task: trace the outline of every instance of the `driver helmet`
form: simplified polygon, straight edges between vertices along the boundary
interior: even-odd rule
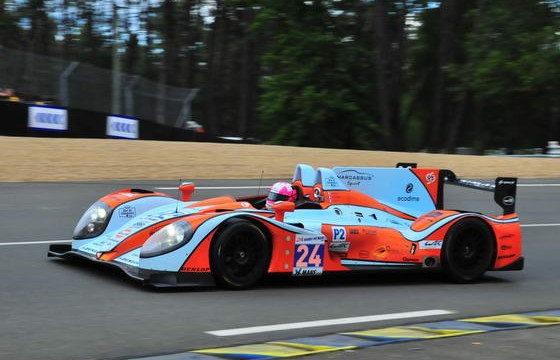
[[[297,197],[297,190],[293,189],[291,185],[287,182],[277,182],[270,188],[266,202],[266,207],[270,209],[273,205],[279,202],[286,201],[295,201]]]

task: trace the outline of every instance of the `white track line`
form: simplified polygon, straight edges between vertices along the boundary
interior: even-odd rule
[[[560,223],[552,223],[550,224],[522,224],[519,226],[524,227],[555,227],[560,226]]]
[[[442,310],[425,310],[423,311],[418,311],[395,313],[344,318],[322,320],[302,322],[250,327],[224,330],[207,331],[206,333],[217,336],[232,336],[259,333],[306,328],[327,326],[351,324],[389,320],[413,318],[440,315],[444,315],[456,313],[456,311]]]
[[[517,184],[518,187],[559,187],[560,185],[560,184],[551,183],[549,184],[544,183],[546,184]]]
[[[29,245],[46,244],[65,243],[69,243],[73,240],[49,240],[47,241],[36,241],[18,242],[14,242],[0,243],[0,246],[4,246],[23,245]]]

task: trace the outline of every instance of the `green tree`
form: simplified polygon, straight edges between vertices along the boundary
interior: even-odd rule
[[[28,20],[29,24],[29,29],[27,32],[27,50],[33,52],[43,55],[48,55],[50,54],[54,44],[54,37],[56,26],[53,20],[49,19],[47,8],[44,0],[29,0],[20,8],[24,18]]]
[[[78,60],[82,62],[107,68],[111,68],[111,52],[109,44],[107,40],[102,34],[100,28],[103,23],[100,17],[96,10],[95,4],[87,1],[78,1],[80,22],[83,24],[79,30],[78,43]]]
[[[492,146],[505,147],[529,147],[542,145],[543,138],[551,124],[551,119],[558,120],[558,106],[554,98],[559,94],[560,74],[558,67],[560,56],[558,27],[558,13],[553,12],[551,6],[545,2],[534,0],[512,1],[500,0],[488,1],[480,0],[476,9],[470,12],[469,16],[473,17],[473,29],[466,37],[466,62],[462,65],[450,68],[449,72],[459,84],[452,90],[456,93],[467,92],[472,94],[472,108],[469,122],[463,124],[462,143],[475,146],[481,149]]]
[[[12,11],[8,11],[8,7],[5,0],[0,0],[0,46],[4,46],[13,48],[17,48],[21,46],[21,30],[17,23],[17,16]]]
[[[361,148],[378,146],[378,129],[373,118],[371,95],[374,91],[369,80],[363,80],[373,77],[369,52],[356,41],[356,33],[346,33],[340,29],[348,30],[348,24],[353,20],[340,15],[332,5],[337,2],[317,1],[292,1],[280,4],[276,1],[265,1],[258,17],[258,29],[273,39],[263,59],[264,73],[261,82],[262,92],[259,107],[262,137],[278,144],[304,146]]]

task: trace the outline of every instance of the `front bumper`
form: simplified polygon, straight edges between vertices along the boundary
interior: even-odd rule
[[[210,286],[214,286],[215,283],[211,273],[193,273],[171,272],[142,269],[117,262],[112,262],[102,261],[88,255],[72,249],[71,245],[65,244],[54,244],[49,246],[48,257],[54,257],[71,259],[86,260],[103,266],[115,268],[120,270],[130,278],[141,283],[143,286],[152,286],[160,288],[167,287],[187,287]]]

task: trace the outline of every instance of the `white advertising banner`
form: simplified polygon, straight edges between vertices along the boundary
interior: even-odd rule
[[[62,108],[46,106],[29,106],[28,111],[28,127],[38,129],[49,130],[64,131],[68,130],[68,121],[67,110]]]
[[[132,139],[139,139],[139,125],[138,120],[135,119],[116,116],[108,116],[107,119],[106,134],[111,137],[125,138]]]

